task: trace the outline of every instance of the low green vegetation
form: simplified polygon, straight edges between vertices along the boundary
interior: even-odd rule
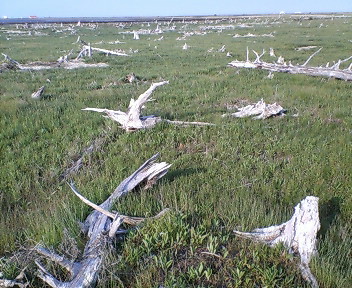
[[[88,63],[105,62],[110,67],[71,70],[57,69],[27,72],[21,71],[3,71],[0,75],[0,163],[0,270],[6,278],[13,279],[25,267],[33,287],[43,287],[35,275],[34,254],[29,250],[39,242],[69,257],[78,257],[86,239],[80,233],[77,221],[83,221],[92,210],[77,199],[61,176],[94,140],[100,139],[102,144],[98,150],[84,156],[82,169],[71,176],[80,192],[94,203],[102,203],[119,183],[156,152],[161,152],[161,160],[173,164],[168,174],[150,190],[138,189],[117,202],[114,209],[125,215],[152,216],[167,206],[172,211],[161,219],[148,222],[116,240],[98,281],[98,287],[310,287],[302,278],[297,266],[299,259],[288,254],[283,247],[271,248],[235,237],[233,229],[247,231],[284,222],[292,216],[294,206],[309,194],[319,197],[321,229],[318,235],[318,255],[310,263],[321,287],[348,287],[352,285],[351,247],[352,243],[352,168],[351,83],[333,79],[276,73],[273,79],[267,79],[268,72],[255,70],[237,70],[225,67],[232,59],[245,60],[247,47],[259,51],[273,47],[276,55],[301,64],[319,47],[325,47],[311,60],[310,65],[321,65],[351,56],[352,22],[351,17],[274,17],[227,19],[219,22],[159,23],[165,31],[162,35],[140,35],[140,40],[132,40],[133,35],[120,33],[141,29],[156,29],[157,23],[125,25],[111,24],[84,25],[80,27],[61,25],[29,28],[47,35],[12,34],[7,30],[16,30],[16,26],[0,26],[0,51],[23,64],[33,61],[55,61],[73,49],[76,56],[81,47],[75,43],[78,36],[95,47],[125,50],[131,57],[119,57],[94,54]],[[150,130],[126,133],[117,124],[96,113],[81,111],[85,106],[126,111],[130,98],[135,98],[150,87],[150,83],[169,79],[169,84],[157,89],[142,114],[154,114],[171,120],[212,122],[217,126],[205,127],[183,127],[161,124]],[[287,110],[287,116],[264,120],[221,118],[228,108],[256,102],[262,98],[268,103],[277,102]],[[233,29],[209,29],[205,35],[194,34],[181,41],[175,40],[186,32],[201,32],[201,26],[234,25]],[[32,100],[29,95],[43,85],[47,86],[42,100]],[[131,84],[120,81],[132,71],[142,80]],[[232,38],[236,34],[245,35],[249,33],[260,35],[272,33],[273,37]],[[296,51],[301,46],[317,46],[316,49]],[[58,278],[68,277],[61,271],[54,271]],[[262,59],[270,62],[275,60],[267,53]],[[108,44],[118,39],[125,44]],[[181,49],[185,43],[190,46],[188,50]],[[226,52],[217,51],[225,44]],[[166,31],[173,24],[176,29]],[[228,51],[233,57],[225,57]],[[349,63],[340,65],[344,69]]]

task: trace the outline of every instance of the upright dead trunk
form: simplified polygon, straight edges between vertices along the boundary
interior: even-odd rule
[[[301,259],[300,268],[302,275],[314,288],[318,287],[317,281],[310,270],[309,265],[312,255],[316,255],[316,237],[320,227],[318,204],[319,197],[308,196],[295,206],[295,210],[294,214],[290,220],[282,224],[265,228],[256,229],[251,232],[246,232],[234,231],[235,234],[241,237],[247,238],[273,246],[282,243],[289,251],[291,253],[299,254]]]

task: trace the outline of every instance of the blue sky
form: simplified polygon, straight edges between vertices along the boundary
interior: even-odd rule
[[[158,16],[211,15],[216,14],[220,15],[243,14],[280,13],[280,11],[291,12],[352,12],[352,0],[261,0],[180,0],[176,1],[160,0],[58,0],[0,0],[0,17],[4,16],[13,17],[27,17],[31,15],[42,17],[62,17],[77,16],[81,17],[125,16]]]

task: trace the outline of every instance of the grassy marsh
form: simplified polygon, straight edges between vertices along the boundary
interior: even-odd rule
[[[22,63],[33,61],[55,61],[70,50],[79,51],[79,44],[73,44],[79,36],[94,46],[108,49],[139,50],[128,57],[94,55],[90,62],[107,62],[109,68],[69,70],[60,69],[28,72],[7,71],[0,74],[0,152],[0,269],[6,277],[13,278],[27,263],[29,271],[35,271],[34,262],[26,263],[10,256],[21,246],[29,248],[40,242],[69,254],[69,248],[59,243],[69,243],[63,229],[80,248],[85,241],[76,222],[84,220],[91,210],[77,199],[60,177],[65,170],[93,140],[105,135],[101,149],[84,157],[82,169],[72,177],[81,193],[97,204],[103,202],[119,183],[155,152],[160,152],[162,160],[173,164],[168,174],[149,191],[137,190],[116,203],[116,210],[126,215],[151,216],[163,208],[171,208],[172,213],[161,220],[150,222],[118,241],[98,282],[99,287],[281,287],[308,287],[296,267],[297,259],[286,253],[283,247],[273,249],[234,237],[232,229],[250,230],[287,221],[293,213],[293,207],[308,194],[320,197],[320,219],[322,227],[318,236],[318,255],[310,265],[321,287],[347,287],[352,284],[351,244],[352,228],[351,166],[352,158],[351,83],[332,79],[275,73],[274,79],[267,79],[267,72],[227,68],[226,64],[234,59],[245,60],[246,47],[259,51],[273,47],[277,56],[281,55],[295,63],[302,63],[316,50],[296,51],[297,47],[313,45],[325,48],[311,60],[311,65],[321,65],[351,56],[352,18],[286,18],[239,19],[230,23],[228,19],[218,23],[174,23],[176,30],[164,31],[162,41],[154,41],[161,35],[140,35],[140,41],[132,40],[133,35],[120,33],[148,27],[146,23],[122,27],[115,24],[98,24],[94,29],[88,25],[66,29],[69,25],[36,29],[48,35],[12,35],[6,32],[16,26],[0,26],[0,51]],[[155,101],[148,104],[142,115],[154,114],[173,120],[214,122],[215,127],[178,127],[162,124],[153,129],[130,134],[118,129],[116,124],[96,113],[80,111],[85,106],[126,110],[131,97],[136,97],[147,89],[152,81],[169,80],[171,84],[158,88],[154,93]],[[242,102],[257,102],[261,97],[267,102],[277,102],[288,110],[288,117],[264,120],[221,118],[229,106]],[[201,31],[201,25],[233,25],[235,29],[207,30],[207,35],[192,35],[181,41],[175,40],[186,32]],[[131,71],[145,80],[134,84],[125,84],[118,81]],[[45,83],[45,98],[36,102],[29,95]],[[274,37],[232,38],[236,35],[273,33]],[[217,51],[223,44],[233,57]],[[32,278],[34,288],[43,284]],[[125,44],[107,44],[118,39]],[[157,23],[151,23],[149,29],[156,29]],[[191,47],[182,51],[184,42]],[[168,23],[158,23],[166,30]],[[273,61],[268,54],[263,59]]]

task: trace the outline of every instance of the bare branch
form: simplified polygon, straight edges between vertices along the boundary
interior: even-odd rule
[[[141,110],[146,102],[151,101],[149,98],[154,90],[158,87],[170,83],[167,81],[160,82],[151,84],[150,88],[139,96],[137,100],[131,99],[127,112],[117,111],[107,109],[93,108],[86,108],[81,110],[88,111],[93,111],[97,112],[104,113],[111,119],[121,124],[123,129],[127,131],[133,131],[141,129],[151,128],[156,124],[162,120],[158,117],[152,116],[140,116]]]
[[[67,182],[67,183],[71,189],[79,199],[83,201],[86,204],[90,206],[94,209],[111,218],[112,219],[113,219],[117,216],[116,215],[104,209],[87,199],[78,192],[72,181],[71,184]]]
[[[180,121],[166,120],[168,119],[164,120],[167,123],[176,125],[187,126],[191,125],[200,126],[215,126],[215,124],[206,122],[194,122]]]
[[[265,51],[263,48],[262,54],[259,55],[255,50],[252,50],[253,52],[256,56],[256,61],[255,59],[254,63],[260,63],[261,62],[260,59],[265,53]]]
[[[322,50],[323,47],[322,47],[319,49],[310,56],[307,60],[302,66],[306,66],[311,59]]]

